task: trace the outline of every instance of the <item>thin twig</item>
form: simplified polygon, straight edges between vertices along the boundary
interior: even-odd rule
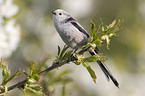
[[[63,60],[63,61],[53,65],[46,69],[41,71],[41,72],[38,73],[38,75],[40,75],[48,72],[59,67],[72,61],[78,60],[72,55],[69,57],[67,58],[69,59]],[[26,79],[22,81],[17,83],[18,84],[11,85],[13,86],[8,87],[8,91],[10,91],[16,88],[22,88],[23,85],[24,87],[24,85],[27,81],[29,79]],[[82,50],[78,52],[78,54],[82,54],[89,49],[89,47],[85,49],[82,49]],[[4,90],[0,92],[0,94],[4,93],[6,91]]]
[[[63,65],[70,62],[70,60],[68,58],[67,60],[63,60],[62,62],[55,64],[46,69],[41,71],[41,72],[38,73],[38,75],[46,73],[50,71]]]

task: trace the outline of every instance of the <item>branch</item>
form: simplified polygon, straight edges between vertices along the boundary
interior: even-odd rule
[[[55,64],[46,69],[41,71],[41,72],[38,73],[38,75],[44,74],[59,67],[72,61],[78,60],[73,56],[73,54],[69,57],[67,58],[69,59],[64,60],[61,62]],[[13,86],[8,87],[8,91],[10,91],[16,88],[23,88],[24,87],[24,83],[25,85],[28,79],[26,79],[22,81],[17,83],[18,84],[11,85]],[[83,49],[77,53],[81,55],[82,54],[89,49],[89,47],[84,49]],[[0,90],[1,91],[0,94],[4,93],[6,91],[4,90]]]
[[[91,68],[86,62],[86,61],[91,62],[89,61],[94,62],[92,61],[97,60],[98,57],[92,57],[86,58],[86,59],[80,56],[81,57],[77,59],[77,55],[81,55],[85,52],[86,52],[91,46],[92,50],[96,50],[96,46],[98,46],[102,45],[102,42],[105,41],[106,41],[107,48],[109,48],[110,40],[111,37],[114,36],[118,36],[118,34],[116,32],[120,30],[122,27],[123,21],[124,23],[123,19],[118,19],[114,20],[109,26],[104,26],[102,20],[101,23],[100,27],[98,27],[96,28],[94,23],[93,22],[89,23],[91,24],[91,31],[92,29],[91,37],[89,39],[89,43],[85,45],[85,47],[80,50],[77,54],[73,54],[70,56],[69,52],[71,52],[70,50],[67,55],[63,53],[67,50],[67,46],[66,48],[65,46],[61,53],[59,56],[60,50],[59,45],[58,48],[58,53],[60,61],[58,59],[58,63],[53,63],[50,67],[46,69],[41,71],[41,73],[39,69],[37,72],[39,72],[38,74],[35,72],[34,71],[37,80],[40,77],[36,76],[36,75],[40,75],[48,72],[55,69],[56,68],[57,68],[72,61],[76,61],[76,60],[79,62],[75,62],[73,63],[79,64],[83,64],[86,68],[90,74],[93,80],[95,81],[96,77],[95,73]],[[17,88],[23,88],[26,83],[28,83],[29,78],[28,78],[24,80],[7,88],[5,88],[5,85],[4,88],[1,88],[1,85],[0,88],[0,95],[4,93],[5,91],[9,91],[14,89]],[[5,73],[4,76],[5,76],[4,81],[4,85],[9,81],[13,78],[19,75],[17,74],[16,74],[10,78],[9,76],[10,74],[9,70],[8,70],[7,66],[3,65],[5,66],[2,67]],[[31,70],[30,71],[31,74],[33,74],[33,68],[35,66],[31,66],[30,69],[31,69],[32,67],[32,73]],[[7,80],[8,76],[9,77],[8,81]],[[27,73],[24,75],[28,75]],[[102,56],[98,55],[100,56],[99,58]],[[69,57],[68,55],[69,53]],[[62,58],[63,56],[63,60]],[[64,58],[65,56],[65,60]]]

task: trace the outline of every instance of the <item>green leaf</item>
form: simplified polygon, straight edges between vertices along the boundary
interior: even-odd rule
[[[85,62],[94,62],[98,60],[101,60],[99,59],[103,56],[101,56],[97,54],[98,55],[89,56],[91,57],[83,58],[84,63]]]
[[[59,57],[59,58],[63,58],[61,57],[63,56],[65,52],[69,47],[65,45]]]
[[[80,65],[82,63],[80,62],[74,61],[73,63],[77,64],[75,65]]]
[[[102,19],[100,18],[101,23],[101,27],[102,31],[106,30],[104,28]]]
[[[10,75],[10,70],[8,70],[8,66],[6,64],[1,57],[0,67],[1,65],[2,75],[2,85],[4,85],[8,82],[6,82],[7,79]]]
[[[104,58],[99,60],[102,62],[104,62],[108,60],[108,58]]]
[[[92,21],[90,23],[92,33],[95,29],[95,25]]]
[[[43,63],[39,65],[36,71],[36,74],[38,74],[41,70],[45,63]]]
[[[41,87],[39,86],[29,86],[29,88],[31,88],[34,92],[42,90],[41,89]]]
[[[37,74],[36,71],[36,63],[32,61],[31,63],[30,70],[30,76],[32,76],[36,74]]]
[[[73,55],[77,60],[72,63],[76,63],[74,64],[79,65],[82,63],[83,56],[78,54],[79,53],[74,53]]]
[[[66,94],[65,90],[66,88],[65,87],[65,83],[62,88],[62,96],[66,96],[66,95],[65,92]]]
[[[92,21],[90,22],[91,30],[91,37],[93,37],[94,38],[97,34],[97,30],[94,23]]]
[[[93,43],[100,46],[102,42],[101,41],[100,39],[96,39],[91,43]]]
[[[8,87],[5,86],[5,93],[8,93]]]
[[[37,74],[41,71],[41,69],[44,64],[42,64],[38,66],[36,66],[35,62],[32,62],[30,68],[30,75],[28,76],[29,78],[30,80],[31,78],[30,82],[32,80],[34,83],[33,79],[34,80],[38,81],[40,78],[41,77]]]
[[[94,82],[95,84],[96,82],[96,78],[97,78],[95,73],[89,65],[88,67],[86,67],[92,78]]]
[[[30,86],[27,86],[27,88],[26,87],[24,91],[26,91],[25,93],[27,93],[27,90],[31,91],[38,95],[38,94],[42,94],[42,88],[38,85],[35,84],[35,85],[30,85]],[[43,95],[40,95],[40,96],[43,96]],[[28,89],[26,90],[26,89]]]
[[[106,27],[109,29],[115,26],[116,22],[116,18],[109,26]]]
[[[62,58],[62,60],[64,60],[71,56],[71,53],[74,51],[72,50],[67,52],[66,52]]]
[[[62,48],[58,47],[58,51],[60,51],[57,53],[59,53],[57,57],[56,55],[56,59],[53,61],[53,65],[62,61],[62,60],[66,60],[70,55],[71,57],[71,54],[73,51],[74,50],[68,51],[67,50],[69,47],[65,45],[64,46],[61,52],[60,48],[61,49]]]
[[[40,76],[39,75],[35,75],[33,76],[34,80],[39,81],[40,80]]]
[[[106,41],[107,47],[107,49],[109,49],[110,41],[110,39],[108,35],[104,35],[103,37]]]
[[[92,78],[95,84],[96,82],[97,77],[95,73],[92,69],[91,66],[86,63],[87,62],[82,61],[82,65],[87,69]]]
[[[25,77],[29,77],[29,76],[23,69],[23,73],[27,76]]]
[[[31,62],[30,71],[30,76],[32,76],[33,72],[33,70],[35,66],[33,62]]]
[[[10,70],[8,70],[8,67],[5,62],[4,62],[2,58],[1,59],[0,65],[2,72],[2,85],[4,86],[13,79],[17,77],[19,74],[20,76],[20,71],[18,71],[14,74],[11,76],[10,75]],[[6,91],[6,90],[5,89],[5,91]]]
[[[61,50],[59,45],[58,48],[58,57],[60,54],[60,50]]]
[[[5,82],[6,85],[9,81],[10,81],[15,78],[21,74],[20,71],[17,71],[17,72],[8,78]]]

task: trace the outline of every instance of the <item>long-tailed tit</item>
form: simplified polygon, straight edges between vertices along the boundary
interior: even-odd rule
[[[61,9],[58,9],[52,12],[53,14],[53,19],[55,27],[57,31],[62,39],[66,44],[67,45],[72,48],[75,49],[75,50],[80,48],[88,43],[88,39],[90,36],[86,30],[73,18],[70,14],[65,11]],[[116,86],[119,87],[119,83],[117,81],[113,76],[109,70],[104,63],[99,60],[97,62],[100,67],[106,76],[108,80],[111,79]],[[91,55],[99,54],[98,53],[97,47],[96,50],[94,50],[94,52],[88,50]]]

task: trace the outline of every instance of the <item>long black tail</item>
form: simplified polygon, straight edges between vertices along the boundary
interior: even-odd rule
[[[106,76],[108,80],[111,79],[115,85],[116,86],[119,88],[119,84],[117,80],[114,78],[112,74],[104,63],[99,60],[97,62],[99,66],[102,70]],[[96,52],[90,52],[90,51],[88,52],[92,55],[98,54],[98,50],[98,49],[94,51]]]

